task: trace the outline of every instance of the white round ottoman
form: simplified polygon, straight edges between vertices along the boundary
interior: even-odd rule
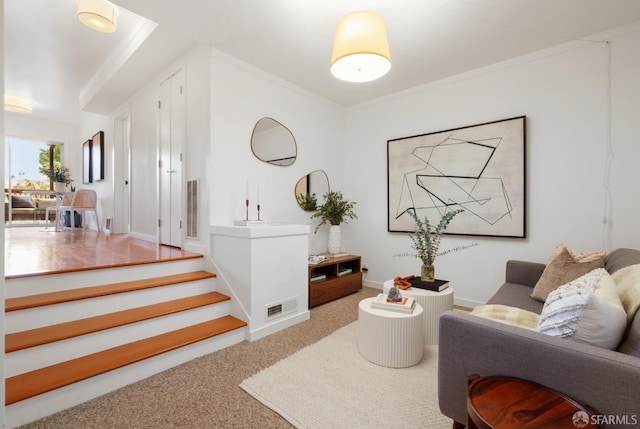
[[[422,360],[424,349],[424,340],[422,316],[424,310],[418,303],[411,314],[390,310],[384,310],[370,307],[375,298],[366,298],[359,303],[358,334],[358,350],[363,357],[373,363],[381,366],[398,368],[414,366]]]
[[[407,290],[400,290],[401,296],[412,297],[423,307],[423,315],[425,342],[426,345],[438,345],[439,317],[443,312],[454,309],[454,289],[450,286],[442,291],[436,292],[413,287]],[[387,294],[395,282],[392,280],[388,280],[383,283],[383,293]]]

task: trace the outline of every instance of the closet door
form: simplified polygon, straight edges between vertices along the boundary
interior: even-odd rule
[[[184,133],[184,75],[181,69],[162,83],[160,89],[159,114],[159,135],[160,139],[159,148],[159,211],[160,215],[159,222],[159,243],[178,247],[182,247],[183,180],[182,163],[182,153]]]

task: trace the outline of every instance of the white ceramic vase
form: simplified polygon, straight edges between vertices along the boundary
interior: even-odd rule
[[[328,245],[328,252],[333,255],[340,252],[341,244],[341,232],[340,225],[331,225],[329,230]]]
[[[66,187],[65,183],[61,182],[54,182],[53,187],[54,185],[54,191],[57,192],[64,192]]]

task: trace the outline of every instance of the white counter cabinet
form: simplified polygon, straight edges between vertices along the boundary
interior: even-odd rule
[[[308,319],[308,263],[310,225],[260,225],[258,226],[210,226],[210,233],[212,258],[219,278],[218,283],[221,292],[231,292],[232,300],[237,299],[249,319],[249,340],[253,341]]]

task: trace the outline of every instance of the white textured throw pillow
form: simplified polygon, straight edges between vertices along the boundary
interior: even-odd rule
[[[578,323],[599,281],[607,273],[603,268],[598,268],[584,275],[561,286],[549,293],[540,316],[540,320],[538,326],[538,332],[553,336],[565,338],[573,336],[578,328]]]
[[[600,268],[592,271],[583,276],[564,285],[549,294],[542,311],[537,331],[548,335],[571,339],[580,342],[609,349],[616,349],[626,329],[626,314],[618,295],[614,281],[606,271]]]
[[[611,276],[607,274],[601,278],[579,321],[573,340],[613,350],[617,348],[626,329],[627,323],[627,316],[617,292],[617,288]]]

